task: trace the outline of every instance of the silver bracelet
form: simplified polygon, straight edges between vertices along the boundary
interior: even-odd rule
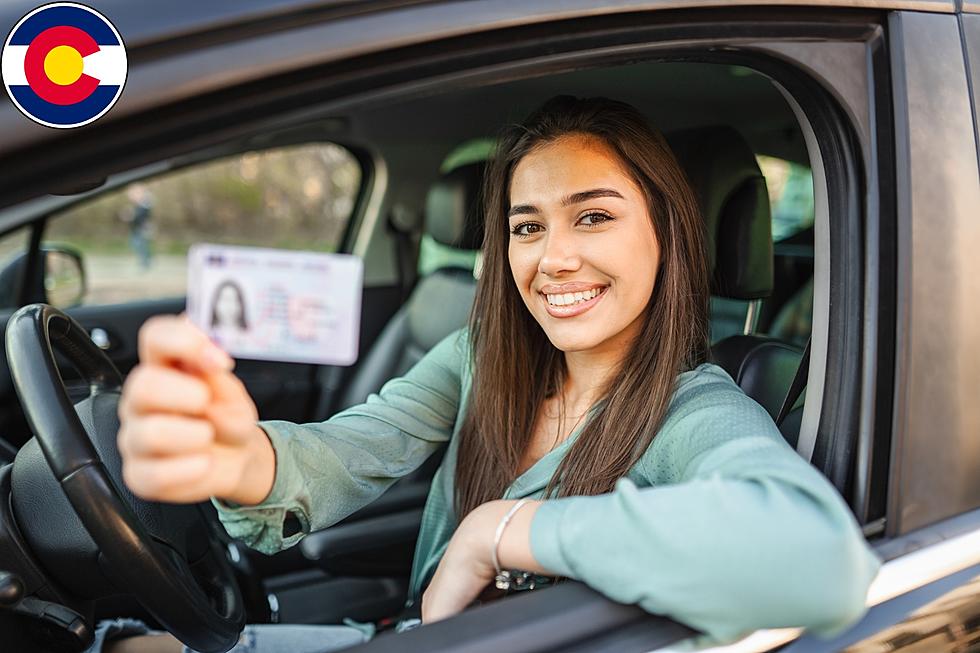
[[[495,571],[495,584],[498,589],[510,589],[511,583],[513,577],[509,571],[501,570],[497,553],[502,536],[506,526],[519,509],[529,500],[526,498],[522,498],[515,504],[510,509],[501,520],[496,529],[491,551],[492,560]]]

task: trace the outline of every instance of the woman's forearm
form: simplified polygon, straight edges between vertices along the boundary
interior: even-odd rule
[[[531,549],[530,540],[531,523],[542,501],[533,500],[528,502],[517,511],[505,527],[497,549],[498,560],[502,569],[518,569],[547,575],[549,573],[534,556]],[[486,505],[493,507],[488,516],[491,528],[486,529],[492,538],[501,520],[517,501],[501,500]],[[493,540],[489,539],[489,546],[493,546]]]

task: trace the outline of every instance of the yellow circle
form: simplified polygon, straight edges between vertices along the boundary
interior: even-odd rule
[[[82,76],[84,64],[81,54],[72,47],[63,45],[53,48],[46,56],[44,62],[44,69],[48,78],[56,84],[65,86],[74,83]]]

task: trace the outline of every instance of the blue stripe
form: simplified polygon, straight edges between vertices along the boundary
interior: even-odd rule
[[[86,121],[99,113],[113,101],[120,87],[116,85],[110,86],[100,86],[86,99],[76,104],[70,105],[58,105],[50,103],[42,99],[28,86],[18,86],[8,86],[16,101],[25,111],[43,121],[59,125],[71,125]]]
[[[41,11],[27,19],[13,34],[10,41],[10,45],[29,45],[38,34],[51,27],[64,25],[77,27],[86,32],[100,45],[120,45],[119,40],[108,25],[95,15],[77,7],[62,6],[54,7]]]

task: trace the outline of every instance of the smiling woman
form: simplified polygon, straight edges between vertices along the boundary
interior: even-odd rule
[[[518,204],[510,209],[512,236],[509,251],[511,270],[528,308],[549,335],[551,341],[565,351],[592,347],[577,347],[566,339],[576,334],[592,335],[581,329],[581,323],[547,321],[541,313],[542,306],[551,317],[562,318],[582,315],[605,298],[614,277],[624,280],[612,292],[630,293],[610,309],[617,314],[591,315],[592,325],[606,324],[605,329],[628,341],[635,337],[639,319],[652,293],[659,264],[659,247],[641,190],[625,172],[618,171],[618,164],[601,143],[590,143],[582,137],[568,137],[525,157],[515,169],[511,195],[545,196],[550,188],[581,185],[601,169],[618,186],[624,186],[623,194],[613,188],[600,188],[575,193],[560,200],[546,213],[533,205]],[[543,283],[550,279],[573,278],[583,274],[605,279]],[[522,216],[535,215],[536,222],[521,221]],[[560,329],[567,326],[575,328],[563,337]],[[582,237],[591,232],[598,236]]]
[[[509,364],[489,368],[476,364],[473,420],[464,426],[457,477],[463,513],[498,495],[509,480],[501,471],[515,468],[505,452],[547,452],[540,441],[557,432],[556,442],[568,436],[570,416],[581,415],[600,398],[610,398],[603,410],[586,425],[549,486],[549,495],[561,478],[560,496],[609,492],[651,442],[666,412],[678,374],[706,361],[708,283],[703,221],[686,177],[660,133],[650,129],[632,106],[601,98],[582,100],[559,95],[542,106],[525,124],[502,135],[498,155],[488,171],[484,282],[477,294],[472,329],[477,360],[504,360]],[[539,415],[537,407],[553,402],[561,416],[556,425]],[[524,467],[534,454],[524,453]]]
[[[452,616],[497,589],[518,589],[554,578],[577,578],[612,599],[675,618],[723,641],[761,627],[806,626],[822,633],[837,632],[862,616],[867,588],[879,567],[851,513],[829,482],[787,445],[766,410],[744,394],[723,369],[706,361],[708,284],[704,229],[691,188],[663,138],[628,104],[601,98],[558,96],[502,134],[485,178],[484,265],[469,326],[447,336],[402,378],[393,379],[366,401],[317,424],[257,420],[255,404],[231,372],[232,362],[186,319],[154,318],[140,330],[140,365],[129,375],[120,402],[119,444],[125,481],[136,494],[154,501],[193,502],[211,497],[229,534],[264,552],[275,552],[343,519],[419,466],[445,442],[449,446],[425,504],[410,582],[408,607],[428,623]],[[235,651],[333,650],[360,638],[359,630],[341,625],[296,630],[252,625]],[[405,618],[401,630],[419,622]]]

